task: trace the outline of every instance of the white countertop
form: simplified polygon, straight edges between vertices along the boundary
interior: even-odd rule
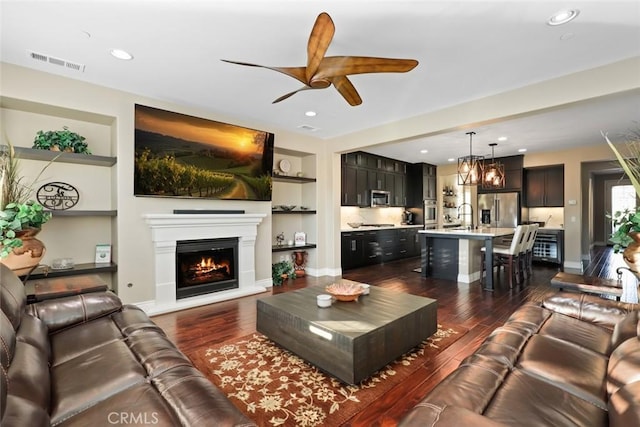
[[[340,232],[366,231],[379,230],[392,229],[413,228],[417,228],[421,229],[425,226],[417,224],[412,225],[401,225],[385,226],[381,227],[377,226],[362,226],[358,228],[354,228],[347,226],[346,228],[342,228]]]
[[[459,238],[472,237],[499,237],[513,234],[516,229],[510,228],[480,228],[469,230],[463,229],[437,228],[439,229],[425,230],[421,230],[418,232],[430,235],[445,235],[449,237],[454,236],[459,236]]]

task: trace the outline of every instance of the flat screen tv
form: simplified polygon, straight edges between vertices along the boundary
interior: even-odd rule
[[[271,133],[135,104],[135,139],[134,196],[147,196],[270,201],[272,196],[272,184],[271,177],[273,166],[274,135]]]

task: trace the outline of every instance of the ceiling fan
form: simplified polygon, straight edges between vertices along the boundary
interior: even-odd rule
[[[334,23],[328,14],[324,12],[317,17],[309,38],[307,49],[307,65],[299,67],[273,67],[249,63],[226,60],[221,61],[240,65],[265,68],[280,72],[296,79],[305,85],[301,88],[277,98],[273,103],[277,103],[284,100],[301,91],[312,89],[323,89],[333,85],[351,106],[361,105],[362,100],[355,88],[347,76],[355,74],[394,72],[406,72],[411,70],[418,64],[418,60],[368,57],[356,56],[334,56],[324,57],[335,31]]]

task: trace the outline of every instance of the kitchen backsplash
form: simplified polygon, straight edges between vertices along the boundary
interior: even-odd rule
[[[541,221],[545,222],[545,227],[553,227],[564,228],[564,208],[559,207],[553,208],[542,208],[528,208],[528,218],[526,218],[523,211],[523,221]]]
[[[359,222],[369,224],[389,224],[400,225],[402,218],[403,208],[390,207],[388,208],[369,208],[347,207],[341,207],[341,229],[350,228],[347,224],[349,222]]]

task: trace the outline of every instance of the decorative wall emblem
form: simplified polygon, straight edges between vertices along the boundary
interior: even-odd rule
[[[52,182],[42,185],[38,190],[36,196],[38,201],[44,208],[52,210],[66,210],[76,205],[79,200],[79,193],[77,189],[70,184],[62,182]]]

